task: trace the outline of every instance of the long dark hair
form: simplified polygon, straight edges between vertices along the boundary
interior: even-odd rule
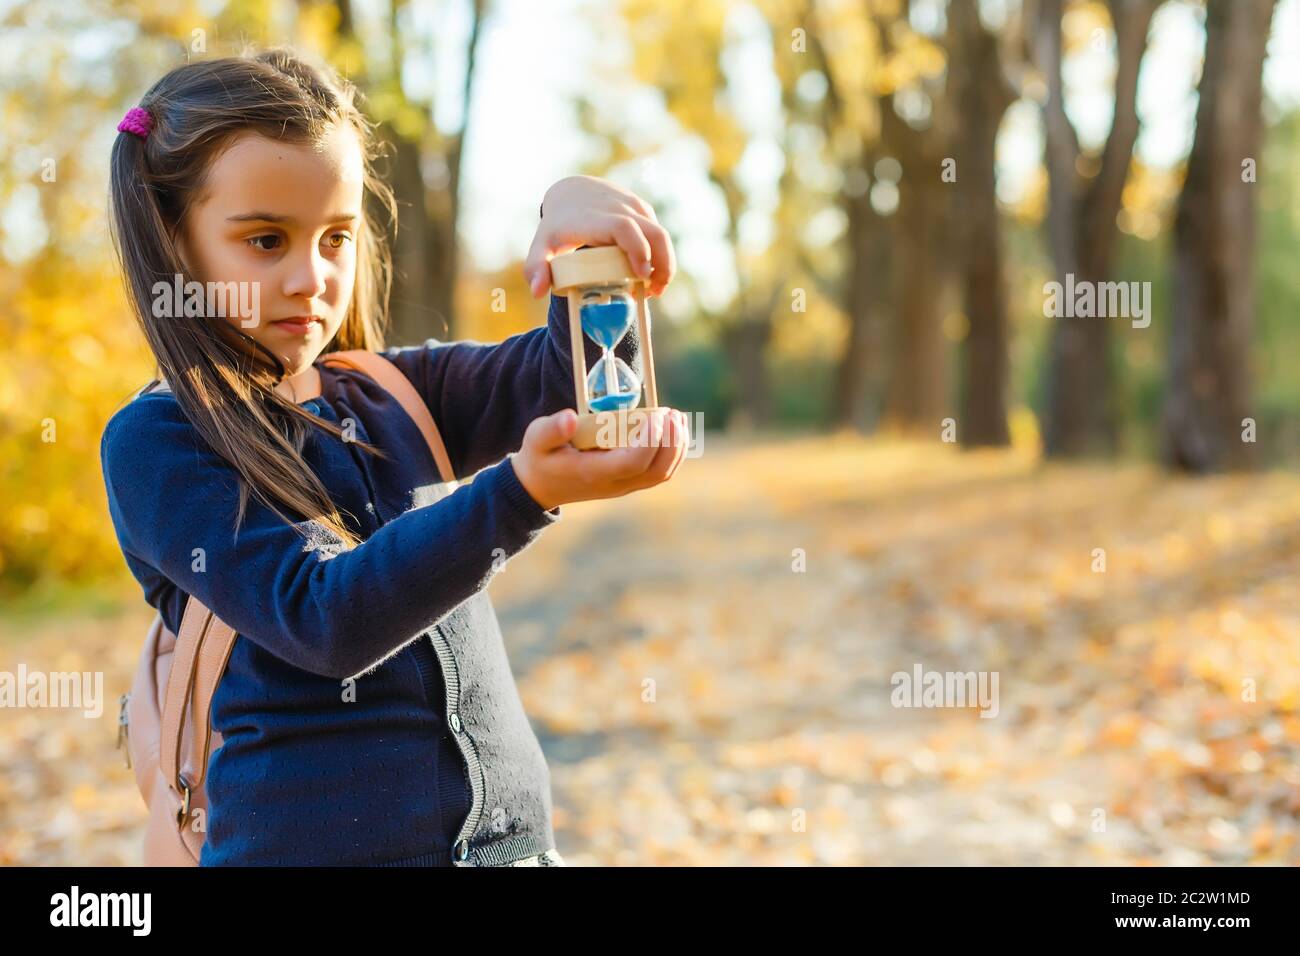
[[[211,447],[237,469],[242,478],[235,534],[244,518],[250,492],[287,522],[315,519],[339,537],[344,549],[359,543],[301,453],[308,431],[315,426],[343,438],[342,429],[280,396],[274,389],[287,372],[278,357],[225,319],[211,316],[155,317],[152,305],[155,282],[191,279],[178,252],[179,231],[215,156],[238,134],[250,132],[297,144],[316,144],[338,125],[351,125],[362,144],[364,206],[357,232],[357,271],[352,299],[339,331],[324,351],[383,348],[392,259],[385,237],[397,211],[393,193],[373,170],[381,148],[372,124],[357,107],[358,90],[326,67],[310,65],[289,49],[275,48],[259,53],[189,63],[171,70],[151,87],[139,104],[154,120],[148,138],[119,132],[111,153],[111,219],[113,243],[135,312],[159,369],[187,416]],[[373,445],[355,439],[351,443],[381,457],[389,457]],[[387,216],[382,229],[369,220],[371,211]],[[291,520],[280,506],[299,516]]]

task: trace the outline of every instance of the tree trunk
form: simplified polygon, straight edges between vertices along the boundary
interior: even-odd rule
[[[1044,108],[1049,182],[1049,232],[1057,281],[1063,283],[1071,273],[1077,282],[1097,283],[1107,278],[1116,231],[1115,222],[1140,125],[1136,109],[1137,80],[1156,0],[1110,0],[1108,5],[1118,45],[1114,116],[1096,175],[1084,186],[1078,171],[1080,152],[1077,136],[1065,112],[1061,71],[1062,43],[1061,31],[1062,0],[1042,0],[1035,32],[1036,58],[1047,79],[1048,95]],[[1116,451],[1117,435],[1109,360],[1112,318],[1065,316],[1056,319],[1051,344],[1045,447],[1049,457],[1074,457]]]
[[[754,322],[742,316],[741,320],[727,327],[723,332],[724,344],[730,360],[735,397],[732,425],[741,429],[761,427],[771,420],[771,406],[766,365],[766,353],[772,330],[771,323],[766,317]]]
[[[868,191],[859,195],[845,197],[844,206],[848,222],[849,263],[847,267],[844,296],[849,325],[847,341],[836,372],[833,414],[835,424],[868,431],[878,413],[867,407],[880,363],[882,320],[888,298],[889,260],[890,251],[888,223],[871,208]]]
[[[916,148],[896,150],[902,166],[899,207],[893,218],[897,248],[894,288],[898,290],[898,308],[885,416],[890,426],[906,431],[936,433],[948,410],[946,352],[940,312],[949,266],[944,252],[947,198],[941,191],[948,186],[940,181],[940,160]],[[900,139],[911,139],[911,131]]]
[[[398,226],[393,245],[394,272],[389,314],[388,342],[392,345],[418,344],[428,338],[445,334],[443,322],[448,320],[448,314],[440,311],[439,296],[440,285],[445,289],[445,259],[445,251],[438,248],[434,223],[427,211],[425,186],[421,169],[421,151],[418,143],[400,137],[386,125],[382,131],[392,146],[390,180],[398,205]]]
[[[898,115],[891,97],[880,97],[881,150],[897,159],[901,167],[898,207],[891,220],[895,252],[892,258],[892,282],[897,304],[886,393],[884,418],[888,427],[933,436],[949,413],[947,351],[942,325],[948,282],[952,275],[952,183],[942,181],[943,159],[952,155],[953,116],[946,89],[930,89],[931,112],[928,122],[918,129]],[[884,54],[895,55],[894,43],[887,18],[875,18]],[[910,7],[905,2],[901,12],[906,20]]]
[[[1014,97],[1003,80],[996,38],[981,26],[976,6],[960,3],[950,6],[950,74],[959,119],[957,190],[962,252],[962,291],[968,330],[964,344],[959,439],[964,446],[1001,446],[1009,443],[1006,403],[1009,367],[1007,335],[1007,299],[1003,282],[1003,256],[995,173],[996,139],[1003,115]]]
[[[1262,68],[1275,0],[1208,0],[1207,36],[1194,142],[1176,217],[1174,237],[1174,318],[1171,333],[1164,419],[1164,458],[1173,468],[1194,472],[1250,467],[1256,460],[1254,443],[1243,440],[1243,420],[1251,414],[1249,347],[1254,318],[1254,247],[1256,236],[1255,184],[1244,180],[1243,161],[1258,160],[1262,136]]]
[[[430,116],[430,131],[425,140],[405,139],[385,124],[383,132],[394,148],[391,183],[399,206],[399,226],[393,249],[394,266],[388,338],[393,345],[419,344],[429,337],[451,339],[456,333],[455,295],[459,270],[458,235],[462,157],[472,110],[472,94],[482,22],[485,15],[486,0],[475,0],[471,5],[471,21],[462,91],[465,107],[461,129],[448,137],[439,136]],[[430,159],[446,169],[445,186],[431,191],[424,182],[424,163]],[[400,61],[395,72],[400,76]]]

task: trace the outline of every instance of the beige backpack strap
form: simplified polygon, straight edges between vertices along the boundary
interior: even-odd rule
[[[422,397],[404,373],[383,355],[367,350],[361,349],[329,353],[321,357],[326,364],[337,364],[349,366],[369,376],[394,396],[419,428],[429,447],[444,482],[455,483],[455,476],[439,430]]]
[[[188,599],[175,646],[161,717],[160,742],[160,765],[164,778],[183,797],[183,808],[187,809],[189,793],[200,788],[205,779],[211,741],[210,708],[212,697],[223,673],[236,637],[234,631],[192,595]],[[183,764],[183,734],[186,718],[191,711],[195,716],[193,727],[197,728],[188,766]],[[188,770],[189,777],[182,779],[181,770]]]

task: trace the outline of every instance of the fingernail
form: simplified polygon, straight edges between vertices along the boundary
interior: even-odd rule
[[[638,274],[644,277],[650,275],[652,268],[652,263],[646,261],[639,264],[637,268]]]
[[[536,297],[539,293],[541,278],[539,274],[534,274],[530,280],[530,289],[533,296]]]

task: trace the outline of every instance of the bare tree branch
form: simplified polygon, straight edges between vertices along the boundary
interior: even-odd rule
[[[1114,119],[1103,150],[1100,170],[1088,186],[1080,208],[1079,253],[1085,272],[1103,274],[1107,271],[1115,233],[1115,217],[1121,207],[1122,195],[1140,126],[1137,110],[1137,90],[1140,65],[1145,52],[1149,27],[1159,0],[1110,0],[1109,5],[1117,42],[1117,64]]]

